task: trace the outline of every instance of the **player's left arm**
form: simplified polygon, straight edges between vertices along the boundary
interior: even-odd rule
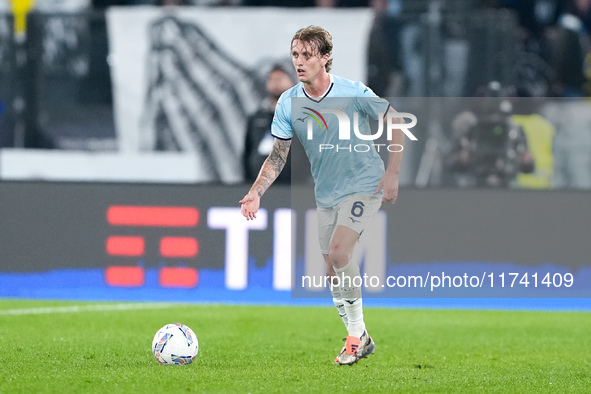
[[[400,166],[402,161],[403,151],[401,150],[395,149],[390,152],[385,173],[381,179],[374,193],[377,193],[383,189],[382,203],[386,202],[393,203],[396,201],[398,195]],[[392,139],[388,142],[391,144],[398,145],[403,149],[405,134],[401,129],[394,129],[392,133]],[[405,124],[404,118],[397,116],[398,112],[390,106],[386,115],[385,120],[389,117],[393,117],[392,123],[397,124]]]

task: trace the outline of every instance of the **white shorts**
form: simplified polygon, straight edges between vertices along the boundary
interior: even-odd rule
[[[331,208],[317,208],[318,216],[318,230],[320,246],[322,254],[328,254],[330,242],[335,229],[338,224],[347,227],[360,234],[361,234],[369,222],[381,207],[382,193],[374,196],[354,194],[347,197],[337,205]]]

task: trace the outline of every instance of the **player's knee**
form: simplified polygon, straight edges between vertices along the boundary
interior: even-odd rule
[[[331,246],[329,252],[329,256],[333,263],[335,267],[342,267],[346,265],[349,261],[351,257],[350,252],[345,248],[338,244]]]

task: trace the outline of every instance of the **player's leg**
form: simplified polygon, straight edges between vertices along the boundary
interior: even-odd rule
[[[335,274],[332,261],[330,259],[328,254],[323,254],[323,257],[326,263],[326,276],[330,278],[330,288],[333,299],[333,302],[346,328],[348,327],[348,319],[343,300],[341,296],[340,288],[336,279],[336,274]]]
[[[367,333],[363,317],[362,296],[361,288],[363,284],[358,265],[351,261],[354,249],[361,233],[381,206],[381,198],[376,196],[352,196],[339,204],[337,211],[337,223],[329,247],[329,259],[333,264],[335,272],[339,280],[340,292],[348,319],[347,329],[349,333],[344,351],[341,352],[335,361],[340,364],[351,364],[374,352],[375,345]]]
[[[346,314],[348,318],[348,334],[345,345],[334,362],[343,365],[349,365],[355,363],[360,359],[373,353],[375,345],[372,339],[367,333],[363,317],[361,282],[361,278],[358,265],[350,261],[356,243],[359,237],[358,233],[348,227],[337,225],[329,249],[329,259],[334,263],[334,270],[339,280],[340,292]]]
[[[341,295],[339,287],[332,285],[335,274],[332,263],[329,258],[329,245],[336,223],[336,209],[330,208],[317,208],[318,218],[318,229],[320,248],[324,259],[326,263],[326,276],[330,278],[331,287],[330,288],[334,304],[338,311],[339,314],[346,328],[348,324],[348,320]]]
[[[350,262],[355,246],[359,238],[359,234],[350,228],[341,225],[337,225],[333,234],[330,245],[328,259],[333,263],[334,271],[338,278],[340,294],[348,320],[347,326],[349,335],[360,338],[366,328],[363,320],[361,282],[361,278],[358,265]]]

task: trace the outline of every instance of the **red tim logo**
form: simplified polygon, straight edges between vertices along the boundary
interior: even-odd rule
[[[193,207],[143,206],[117,206],[109,206],[106,215],[107,222],[114,227],[155,228],[195,228],[199,221],[199,210]],[[115,257],[134,257],[139,258],[145,255],[145,237],[141,235],[110,235],[106,241],[106,251],[108,255]],[[161,257],[169,259],[182,258],[195,258],[199,251],[198,241],[194,237],[162,236],[159,241],[159,253]],[[145,284],[145,272],[143,267],[137,266],[108,266],[105,277],[108,285],[120,287],[139,287]],[[198,272],[195,268],[183,267],[162,267],[159,272],[159,283],[161,287],[191,288],[196,286],[198,282]]]

